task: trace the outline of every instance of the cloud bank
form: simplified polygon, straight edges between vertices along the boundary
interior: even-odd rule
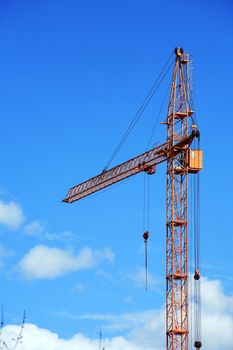
[[[26,324],[23,335],[23,342],[16,348],[19,350],[95,350],[99,348],[99,340],[86,337],[82,334],[78,334],[74,335],[71,339],[66,340],[59,338],[57,334],[51,332],[45,329],[38,328],[36,325],[30,324]],[[104,343],[106,349],[113,350],[141,350],[141,348],[133,344],[128,341],[123,337],[115,337],[110,339],[106,339]],[[19,330],[17,326],[7,326],[3,329],[4,333],[4,340],[7,344],[11,339],[17,337]]]
[[[165,346],[165,312],[164,307],[159,310],[149,310],[141,312],[130,313],[126,313],[118,315],[110,314],[99,314],[71,315],[65,312],[62,316],[68,319],[89,319],[96,320],[99,326],[101,320],[103,335],[108,334],[112,331],[119,330],[123,335],[121,336],[103,337],[102,346],[107,350],[164,350]],[[222,286],[219,280],[211,280],[203,278],[202,288],[203,332],[202,340],[203,348],[210,350],[231,350],[233,347],[233,295],[228,295],[224,293]],[[26,324],[23,336],[23,342],[18,346],[17,350],[95,350],[99,348],[99,338],[90,338],[80,333],[78,333],[69,339],[62,339],[56,334],[32,324]],[[10,325],[3,328],[2,339],[7,343],[13,338],[17,338],[21,327]]]
[[[105,248],[101,250],[94,250],[88,247],[82,248],[76,256],[71,250],[60,249],[58,248],[52,248],[45,245],[38,245],[29,250],[29,251],[22,259],[19,264],[18,268],[21,276],[29,280],[46,278],[47,279],[52,279],[63,275],[69,272],[93,268],[104,260],[109,262],[113,261],[114,257],[113,253],[109,248]]]

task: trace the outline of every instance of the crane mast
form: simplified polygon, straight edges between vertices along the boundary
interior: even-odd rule
[[[193,112],[189,106],[187,86],[187,71],[188,55],[183,53],[183,49],[175,49],[176,56],[174,68],[166,122],[167,126],[167,141],[171,146],[172,151],[171,155],[167,160],[167,177],[166,200],[166,346],[167,350],[188,350],[188,243],[188,181],[189,167],[188,150],[184,148],[182,152],[177,155],[173,154],[173,146],[177,141],[186,137],[191,123],[191,116]]]
[[[187,53],[184,53],[182,48],[176,48],[174,65],[170,95],[166,120],[162,124],[167,125],[167,139],[165,143],[100,174],[69,189],[67,195],[62,202],[72,203],[131,176],[144,171],[148,174],[154,174],[158,164],[167,161],[166,204],[166,350],[189,350],[188,295],[188,177],[190,173],[198,173],[202,168],[202,153],[198,150],[189,150],[192,143],[195,138],[199,138],[199,132],[196,125],[193,124],[190,96],[188,76],[189,69],[188,68],[189,58]],[[196,349],[201,349],[201,343],[198,339],[194,345]]]

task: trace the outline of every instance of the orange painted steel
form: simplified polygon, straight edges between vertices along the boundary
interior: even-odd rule
[[[176,155],[171,151],[171,155],[167,161],[166,219],[166,350],[187,350],[189,346],[188,309],[188,176],[189,172],[188,161],[188,150],[184,149],[182,152]],[[187,54],[185,55],[186,59],[183,59],[184,54],[182,49],[175,49],[176,58],[174,69],[166,122],[167,126],[167,141],[171,146],[172,151],[177,140],[187,137],[189,128],[191,124],[191,118],[192,112],[188,100],[187,82],[188,78],[187,68],[188,58]]]
[[[198,163],[199,169],[189,167],[189,156],[190,146],[195,137],[199,137],[199,132],[196,126],[192,124],[191,117],[193,113],[189,105],[188,76],[188,72],[187,65],[189,61],[188,54],[183,52],[183,49],[175,49],[175,60],[167,116],[166,120],[163,124],[167,125],[167,142],[157,147],[121,164],[71,188],[63,202],[72,203],[129,177],[144,171],[149,174],[153,174],[158,164],[167,160],[166,212],[166,350],[188,350],[189,344],[188,303],[188,174],[194,172],[201,170],[201,164]]]
[[[70,203],[81,199],[105,188],[129,177],[144,171],[149,174],[154,173],[156,165],[167,160],[170,156],[171,148],[168,142],[161,145],[119,165],[100,174],[94,177],[71,188],[68,192],[63,202]],[[188,148],[194,138],[195,138],[196,134],[195,130],[191,130],[189,135],[178,141],[173,147],[173,154],[178,154],[182,151],[184,147]]]

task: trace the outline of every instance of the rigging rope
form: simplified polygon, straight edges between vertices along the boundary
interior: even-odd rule
[[[144,234],[143,236],[145,245],[145,278],[146,292],[148,289],[148,255],[147,248],[148,250],[147,240],[149,236],[150,228],[150,177],[148,177],[144,172],[144,186],[143,207],[143,230]],[[162,111],[168,94],[170,89],[170,83],[169,83],[167,88],[158,114],[154,124],[150,135],[147,144],[146,150],[147,152],[156,128]],[[148,235],[148,236],[146,240],[145,241],[144,235]],[[147,182],[147,187],[146,184],[146,180]]]
[[[134,127],[142,115],[144,111],[150,102],[152,98],[164,79],[173,64],[174,60],[173,59],[169,66],[169,63],[173,55],[173,53],[172,53],[152,86],[148,93],[143,102],[134,116],[130,124],[120,140],[120,141],[109,159],[103,171],[107,170],[119,151],[123,145]]]
[[[145,278],[146,292],[148,289],[148,243],[147,241],[149,237],[150,233],[150,177],[147,177],[145,173],[144,176],[144,187],[143,206],[143,230],[144,234],[143,234],[145,249]]]
[[[143,232],[147,231],[146,230],[146,174],[144,171],[143,182]]]
[[[147,221],[148,231],[150,231],[150,176],[148,176],[148,180],[147,193]]]
[[[159,121],[159,119],[161,115],[165,102],[170,89],[170,83],[169,81],[168,87],[166,91],[163,99],[162,102],[160,109],[154,124],[150,135],[147,143],[146,151],[148,151],[149,147],[151,143],[151,141],[157,126]]]
[[[194,282],[194,309],[195,323],[194,327],[195,335],[195,340],[194,345],[196,349],[200,349],[202,344],[201,343],[201,292],[200,269],[200,179],[199,172],[195,175],[194,182],[194,239],[194,261],[195,265]],[[198,157],[199,157],[200,143],[200,137],[198,137],[198,148],[197,146],[198,153]],[[199,163],[199,158],[197,162]]]
[[[193,250],[194,244],[193,245],[194,235],[193,236],[194,229],[193,211],[194,205],[194,181],[193,176],[191,176],[190,187],[190,220],[189,245],[190,250],[193,254],[190,254],[190,266],[193,267],[194,265],[194,249]],[[191,302],[190,305],[189,316],[190,314],[190,333],[189,344],[190,350],[193,346],[193,302]],[[193,290],[193,279],[190,273],[189,278],[189,292],[192,299],[194,295]]]
[[[148,261],[147,246],[147,241],[149,237],[149,231],[145,231],[143,235],[145,247],[145,278],[146,286],[146,290],[147,292],[148,282]]]

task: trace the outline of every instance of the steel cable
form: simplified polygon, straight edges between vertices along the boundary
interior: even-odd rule
[[[169,66],[168,65],[173,55],[173,53],[172,53],[166,63],[159,75],[152,86],[143,102],[134,116],[129,126],[123,135],[121,139],[110,158],[109,159],[104,169],[105,172],[107,170],[119,151],[125,142],[127,138],[138,121],[142,115],[144,111],[150,102],[155,93],[159,87],[166,76],[172,65],[174,61],[171,62]]]

